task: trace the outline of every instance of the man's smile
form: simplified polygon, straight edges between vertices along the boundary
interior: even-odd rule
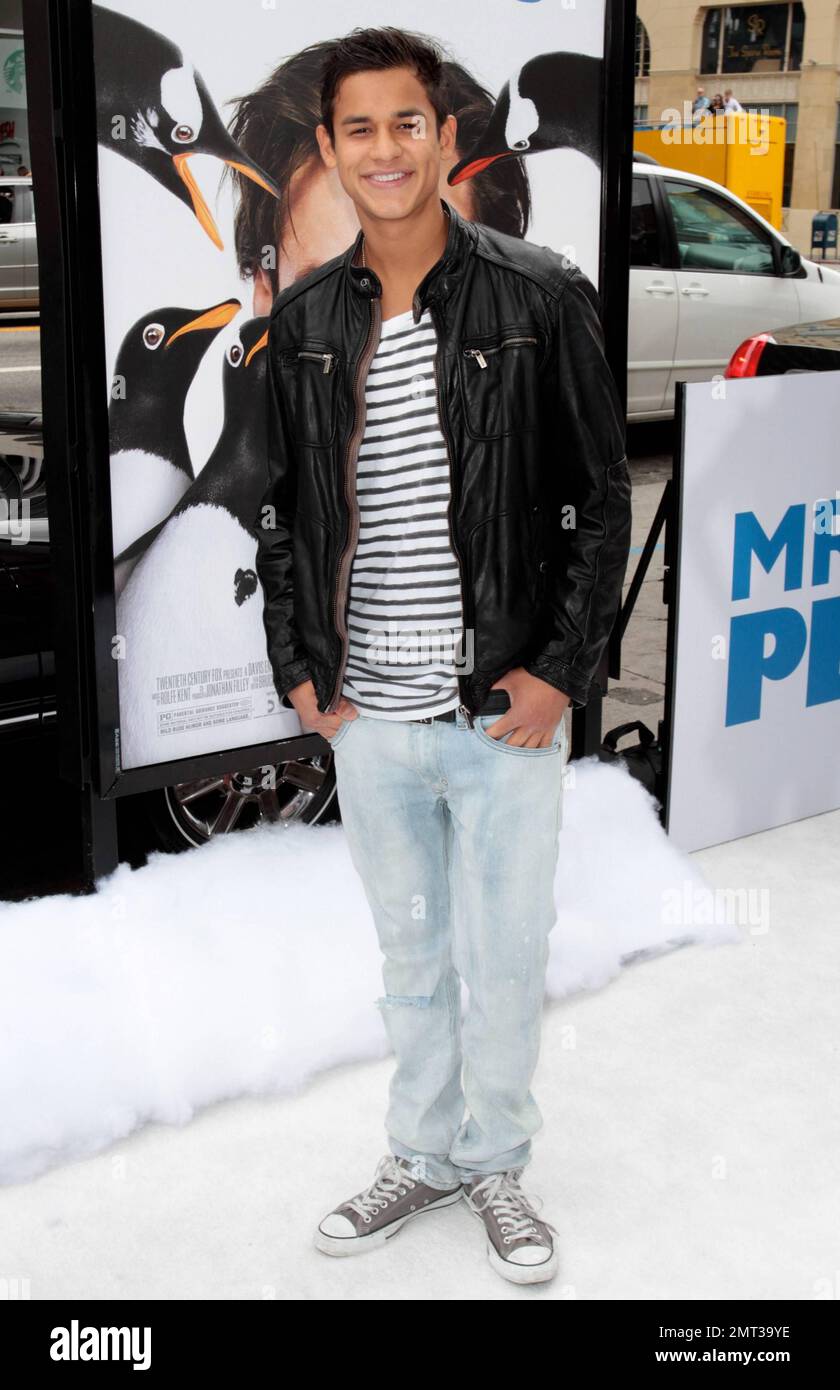
[[[361,177],[371,184],[378,187],[401,187],[411,177],[412,171],[398,170],[392,172],[364,174]]]

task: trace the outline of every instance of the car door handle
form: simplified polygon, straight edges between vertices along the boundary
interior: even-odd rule
[[[709,291],[699,286],[688,286],[681,288],[681,293],[688,297],[708,297]]]
[[[17,236],[12,235],[4,233],[0,233],[0,242],[12,242],[18,240]]]
[[[674,293],[673,287],[668,286],[663,283],[658,282],[654,282],[644,287],[647,293],[670,294]]]

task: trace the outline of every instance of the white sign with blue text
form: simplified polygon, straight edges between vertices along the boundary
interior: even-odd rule
[[[695,850],[840,807],[840,370],[685,384],[679,536],[671,755],[667,831],[681,849]]]

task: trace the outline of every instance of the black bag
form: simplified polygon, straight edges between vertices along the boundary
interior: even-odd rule
[[[599,756],[604,762],[623,761],[629,772],[640,780],[647,790],[662,804],[664,792],[662,770],[661,723],[659,733],[656,737],[642,721],[636,720],[615,727],[604,736]],[[621,750],[617,748],[618,741],[625,735],[637,731],[640,741]]]

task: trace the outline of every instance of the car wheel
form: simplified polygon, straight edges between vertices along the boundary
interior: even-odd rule
[[[250,828],[261,822],[281,823],[285,825],[310,824],[334,817],[337,810],[335,776],[332,752],[180,783],[144,795],[145,811],[153,831],[156,847],[172,852],[178,852],[207,843],[212,837]]]

